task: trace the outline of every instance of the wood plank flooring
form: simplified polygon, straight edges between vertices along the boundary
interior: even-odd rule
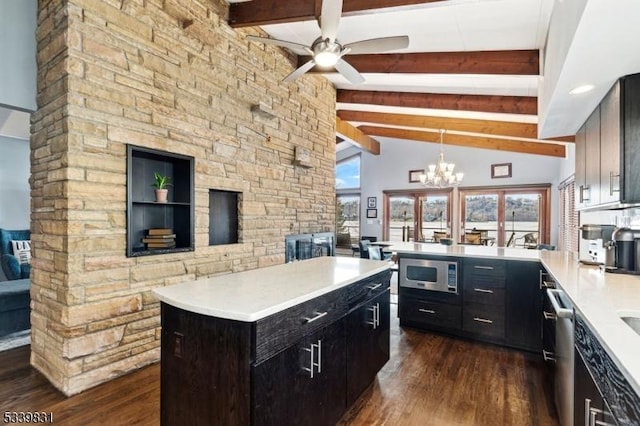
[[[377,379],[342,419],[340,426],[371,425],[492,425],[559,425],[551,396],[553,392],[542,362],[537,357],[498,347],[459,340],[409,329],[399,329],[395,307],[392,303],[391,359],[379,374]],[[155,364],[72,397],[67,398],[48,383],[46,379],[29,365],[29,346],[0,353],[0,406],[3,411],[53,411],[54,424],[69,425],[159,425],[160,367]]]

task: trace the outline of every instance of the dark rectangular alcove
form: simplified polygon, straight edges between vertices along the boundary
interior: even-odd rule
[[[209,245],[216,245],[238,243],[238,216],[239,204],[238,204],[240,193],[229,191],[211,189],[209,192]]]

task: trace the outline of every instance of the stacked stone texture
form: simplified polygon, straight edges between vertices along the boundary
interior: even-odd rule
[[[260,34],[258,29],[234,30],[226,24],[228,7],[223,0],[52,0],[39,2],[38,33],[38,110],[32,118],[32,363],[68,396],[159,360],[159,302],[152,294],[152,288],[208,276],[283,263],[285,234],[324,231],[334,229],[335,89],[322,77],[306,76],[291,85],[280,81],[294,68],[295,60],[280,49],[246,41],[246,34]],[[195,156],[195,252],[126,258],[126,148],[129,144]],[[209,246],[209,189],[240,191],[240,244]],[[305,169],[292,165],[295,146],[311,149],[313,168]],[[264,102],[275,112],[275,120],[251,113],[251,105]]]

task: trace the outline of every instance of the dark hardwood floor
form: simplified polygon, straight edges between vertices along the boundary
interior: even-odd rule
[[[391,359],[380,372],[376,380],[343,418],[339,425],[558,425],[551,394],[553,393],[541,360],[534,356],[494,346],[464,341],[408,329],[399,329],[395,307],[392,303]],[[44,411],[53,413],[54,424],[67,425],[159,425],[159,399],[160,375],[159,364],[155,364],[72,397],[67,398],[48,383],[44,377],[29,366],[29,346],[0,353],[0,405],[3,411]]]

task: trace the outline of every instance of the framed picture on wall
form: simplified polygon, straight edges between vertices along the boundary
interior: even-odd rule
[[[409,183],[416,183],[420,182],[420,175],[424,174],[424,170],[423,169],[420,169],[416,170],[410,170],[409,173]]]
[[[367,209],[366,216],[368,218],[377,218],[377,209],[373,208],[369,209]]]
[[[367,200],[367,206],[369,209],[378,207],[377,206],[377,198],[375,197],[368,197]]]
[[[512,177],[512,163],[504,163],[500,164],[491,164],[491,179],[500,178],[508,178]]]

